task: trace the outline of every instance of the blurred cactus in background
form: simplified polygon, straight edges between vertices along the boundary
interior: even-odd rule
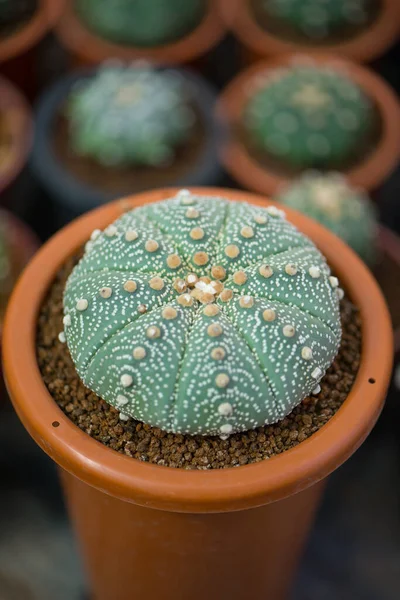
[[[97,73],[89,80],[85,79],[74,88],[67,102],[67,115],[70,125],[71,146],[78,155],[89,157],[106,166],[132,166],[137,165],[162,166],[170,164],[174,158],[176,149],[187,142],[196,121],[196,116],[191,106],[191,99],[187,84],[178,73],[171,71],[159,71],[141,64],[129,66],[105,65],[98,69]]]
[[[370,199],[363,191],[353,188],[347,184],[345,178],[337,173],[321,174],[317,172],[310,172],[305,174],[278,195],[278,201],[311,217],[329,229],[342,239],[359,254],[366,263],[373,264],[376,258],[377,244],[377,217],[375,209]]]
[[[375,0],[260,0],[261,8],[267,16],[271,17],[285,25],[290,27],[294,32],[302,34],[313,39],[323,39],[332,35],[343,34],[343,30],[360,26],[367,23],[374,8]]]
[[[375,116],[372,103],[359,87],[345,73],[329,67],[319,67],[306,64],[292,66],[265,72],[265,80],[257,83],[260,87],[253,95],[246,107],[244,117],[250,139],[258,149],[282,161],[291,167],[312,168],[337,168],[347,166],[360,155],[371,140],[375,127]]]
[[[165,44],[176,40],[184,36],[197,26],[205,12],[205,0],[76,0],[76,10],[80,17],[88,27],[101,36],[116,43],[140,46],[153,46]]]

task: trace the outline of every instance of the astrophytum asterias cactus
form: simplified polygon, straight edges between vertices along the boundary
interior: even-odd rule
[[[374,11],[375,0],[273,0],[261,0],[261,6],[267,16],[272,17],[283,24],[290,27],[293,31],[314,39],[323,39],[335,34],[341,34],[344,38],[346,33],[357,27],[365,25],[369,20]]]
[[[304,175],[285,189],[278,195],[277,200],[311,217],[332,231],[341,238],[358,253],[365,262],[372,264],[376,258],[378,225],[376,211],[371,201],[365,193],[348,185],[344,177],[337,173],[324,174],[311,172]]]
[[[120,411],[122,420],[129,416],[164,430],[192,434],[226,435],[274,422],[283,417],[315,389],[337,353],[341,336],[339,301],[342,293],[324,258],[312,242],[295,228],[276,207],[262,208],[246,203],[230,202],[222,198],[192,195],[183,189],[174,198],[141,207],[126,213],[103,231],[94,230],[83,257],[67,281],[64,298],[64,332],[77,372],[86,386]]]
[[[375,126],[375,115],[372,103],[360,87],[343,70],[327,65],[321,66],[299,63],[276,69],[269,69],[258,77],[255,89],[245,108],[244,117],[249,139],[260,150],[292,167],[347,167],[349,163],[354,162],[371,142]]]
[[[88,27],[103,37],[117,43],[146,47],[167,44],[185,36],[196,27],[201,20],[206,10],[206,0],[75,0],[76,11]]]
[[[144,165],[153,167],[164,166],[172,161],[178,148],[185,144],[192,133],[196,117],[192,107],[193,99],[190,92],[190,87],[177,72],[169,70],[158,70],[140,63],[129,65],[123,65],[105,63],[92,78],[79,80],[69,97],[67,105],[67,112],[70,128],[70,139],[72,147],[78,155],[94,158],[98,163],[111,167],[138,166]]]

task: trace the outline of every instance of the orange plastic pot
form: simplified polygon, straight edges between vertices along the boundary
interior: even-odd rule
[[[168,468],[137,461],[103,446],[74,425],[56,405],[43,383],[36,360],[35,342],[36,322],[41,302],[60,265],[86,241],[94,228],[103,228],[129,208],[170,197],[177,190],[165,189],[145,193],[106,205],[80,218],[62,230],[45,245],[22,276],[9,305],[4,332],[4,368],[9,392],[19,417],[36,442],[61,467],[68,506],[81,547],[95,600],[125,600],[147,596],[148,600],[186,598],[202,600],[207,597],[238,600],[254,597],[281,600],[287,598],[296,566],[305,543],[322,493],[325,478],[360,446],[377,420],[383,404],[392,366],[392,331],[385,302],[373,277],[357,256],[340,240],[316,223],[292,210],[287,211],[289,219],[314,240],[327,257],[353,301],[360,307],[363,326],[362,354],[360,368],[352,390],[343,406],[329,422],[309,439],[283,454],[258,463],[224,470],[194,471]],[[215,188],[193,188],[193,192],[226,196],[233,201],[247,200],[258,205],[268,204],[265,198],[242,192]]]
[[[208,0],[207,12],[198,26],[190,33],[178,41],[160,46],[146,48],[116,44],[98,36],[89,30],[79,18],[74,10],[73,1],[67,0],[62,18],[55,30],[60,42],[71,56],[73,67],[95,65],[110,58],[114,58],[126,61],[145,59],[160,65],[173,65],[195,62],[217,45],[224,36],[226,29],[223,23],[217,4],[214,0]]]
[[[8,36],[4,37],[0,41],[0,72],[4,74],[27,92],[32,93],[34,89],[35,85],[34,77],[35,73],[35,51],[39,43],[52,28],[55,24],[61,15],[65,0],[38,0],[38,7],[32,18],[24,25]]]
[[[247,62],[291,52],[305,52],[315,55],[325,52],[331,53],[360,62],[369,62],[380,56],[396,42],[400,32],[400,5],[398,0],[381,0],[379,12],[374,20],[366,27],[356,34],[346,39],[331,43],[316,44],[311,41],[303,43],[280,37],[269,32],[260,25],[251,6],[250,0],[219,0],[221,13],[227,25],[242,44],[243,54]]]
[[[372,101],[377,111],[380,124],[380,134],[372,151],[358,163],[343,172],[351,185],[359,186],[367,190],[372,190],[378,188],[398,164],[400,157],[400,105],[394,92],[383,80],[370,69],[343,59],[329,55],[303,56],[286,55],[259,62],[240,73],[225,89],[220,96],[218,108],[219,118],[225,122],[228,131],[227,138],[221,148],[221,159],[226,169],[239,184],[250,190],[270,196],[276,194],[281,187],[288,184],[291,178],[290,174],[263,165],[254,157],[238,135],[242,125],[242,118],[244,109],[251,96],[264,84],[260,75],[272,70],[289,65],[294,60],[311,59],[316,66],[330,66],[340,69],[357,84]]]
[[[1,125],[5,128],[7,137],[9,141],[8,149],[5,155],[0,158],[0,192],[1,204],[5,203],[5,190],[11,185],[21,172],[25,165],[29,154],[33,139],[33,128],[31,112],[29,107],[23,96],[18,89],[7,80],[0,76],[0,119],[5,119]]]

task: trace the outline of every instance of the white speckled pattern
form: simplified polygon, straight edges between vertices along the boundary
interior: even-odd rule
[[[287,414],[311,392],[332,362],[339,348],[341,334],[338,293],[324,258],[311,241],[286,220],[283,212],[272,207],[267,209],[214,197],[193,196],[183,189],[175,198],[131,210],[100,234],[96,233],[86,246],[85,254],[68,279],[64,296],[64,330],[69,349],[81,379],[92,390],[126,415],[168,431],[207,435],[224,435],[275,422]],[[200,227],[205,234],[200,237],[191,234],[194,227]]]

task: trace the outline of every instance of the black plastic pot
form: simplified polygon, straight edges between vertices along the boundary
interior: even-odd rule
[[[97,69],[86,69],[77,71],[64,77],[53,85],[42,95],[37,104],[35,114],[35,135],[30,164],[33,174],[54,206],[53,212],[57,220],[56,227],[60,226],[81,214],[111,200],[126,194],[126,189],[118,193],[111,193],[89,185],[76,177],[56,155],[53,144],[53,131],[60,109],[73,85],[79,80],[92,77]],[[219,162],[217,149],[222,135],[222,126],[217,122],[214,109],[217,93],[205,79],[186,68],[172,69],[184,76],[191,91],[196,108],[201,120],[204,138],[200,153],[194,165],[180,177],[166,183],[165,187],[213,186],[221,183],[223,172]],[[131,189],[128,193],[135,193],[142,190]]]

